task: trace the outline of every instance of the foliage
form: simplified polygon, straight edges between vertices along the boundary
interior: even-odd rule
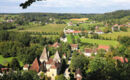
[[[62,73],[61,75],[57,75],[55,78],[55,80],[67,80]]]

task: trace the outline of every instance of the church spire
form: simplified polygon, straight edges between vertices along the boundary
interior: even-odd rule
[[[46,46],[43,50],[43,51],[40,57],[40,61],[42,64],[45,60],[46,63],[48,60],[48,54],[46,48]]]
[[[60,64],[61,60],[61,59],[57,50],[54,56],[54,59],[52,59],[56,62],[59,62]]]

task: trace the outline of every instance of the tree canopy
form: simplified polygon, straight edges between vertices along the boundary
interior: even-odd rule
[[[33,3],[37,1],[43,1],[43,0],[27,0],[27,1],[25,1],[25,2],[20,4],[20,6],[24,9],[31,5]],[[45,1],[45,0],[44,1]]]

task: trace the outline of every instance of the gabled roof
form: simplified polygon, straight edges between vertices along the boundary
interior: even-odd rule
[[[89,48],[86,48],[85,51],[87,53],[93,53],[93,50]]]
[[[36,57],[35,60],[33,62],[32,67],[31,65],[30,70],[35,70],[33,71],[39,72],[40,66],[39,67],[39,63]]]
[[[51,46],[54,47],[58,47],[60,44],[57,42],[56,42]]]
[[[45,61],[48,61],[48,56],[46,48],[46,46],[43,50],[42,55],[41,53],[40,59],[41,63]]]
[[[74,31],[71,33],[81,33],[81,31]]]
[[[71,46],[70,44],[71,48],[78,48],[78,44],[71,44]]]
[[[56,62],[61,62],[61,59],[57,50],[54,56],[54,59],[52,59]]]
[[[103,49],[107,51],[109,51],[107,50],[111,47],[103,45],[99,45],[98,48],[99,49]]]
[[[29,68],[29,64],[25,64],[24,67],[25,68]]]
[[[113,59],[118,60],[122,63],[127,62],[128,64],[128,59],[126,58],[121,57],[117,56],[116,56],[114,57],[113,58]]]

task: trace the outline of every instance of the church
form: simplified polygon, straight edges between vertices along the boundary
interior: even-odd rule
[[[55,76],[59,74],[61,69],[62,63],[61,64],[61,59],[59,55],[59,53],[57,50],[54,56],[54,58],[49,58],[49,52],[45,49],[47,48],[44,48],[42,53],[39,59],[37,58],[36,57],[32,64],[30,68],[28,69],[33,70],[39,73],[44,72],[47,77],[51,78],[51,80],[55,80]]]

